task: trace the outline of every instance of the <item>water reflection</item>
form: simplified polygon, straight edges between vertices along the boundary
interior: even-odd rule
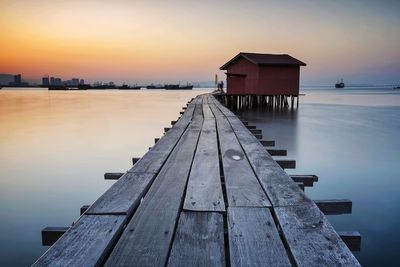
[[[394,103],[392,95],[385,95],[388,105],[381,106],[371,105],[379,91],[373,91],[369,96],[363,91],[363,97],[354,96],[355,104],[351,105],[346,97],[337,92],[337,96],[327,96],[322,93],[317,95],[310,93],[303,97],[298,110],[266,112],[262,110],[247,110],[237,112],[251,124],[263,130],[263,135],[269,139],[276,140],[276,148],[288,149],[288,158],[297,160],[297,170],[287,170],[291,174],[317,174],[321,179],[311,188],[307,188],[305,193],[313,199],[331,199],[350,198],[353,202],[353,215],[328,216],[337,231],[359,231],[362,235],[362,251],[354,253],[364,266],[397,266],[397,253],[400,249],[398,242],[400,235],[397,226],[400,222],[400,197],[398,190],[400,183],[398,176],[398,168],[400,157],[400,105],[398,98]],[[383,96],[379,95],[379,101],[383,101]],[[306,104],[319,102],[327,104]]]
[[[131,157],[143,155],[154,142],[154,138],[162,135],[164,127],[179,116],[179,112],[189,99],[205,91],[166,92],[162,91],[86,91],[64,92],[36,90],[17,91],[0,90],[0,262],[0,266],[26,266],[32,264],[35,259],[47,249],[41,246],[40,230],[46,226],[68,226],[79,217],[79,209],[82,205],[90,204],[114,182],[103,181],[104,172],[120,172],[131,168]]]

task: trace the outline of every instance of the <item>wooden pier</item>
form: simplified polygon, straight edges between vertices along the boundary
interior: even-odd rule
[[[298,184],[311,185],[319,178],[312,176],[289,176],[273,158],[261,141],[254,136],[262,133],[247,128],[234,113],[225,107],[210,94],[197,96],[190,102],[182,115],[141,159],[134,159],[132,168],[124,173],[109,173],[104,177],[117,180],[106,192],[89,207],[85,207],[79,220],[35,262],[34,266],[326,266],[361,266],[357,260],[327,219],[321,209],[325,207],[333,215],[336,208],[323,201],[315,202],[307,197]],[[341,201],[342,213],[348,212],[347,202]],[[354,243],[353,233],[346,233],[346,238]],[[286,155],[286,151],[270,150],[281,155]]]

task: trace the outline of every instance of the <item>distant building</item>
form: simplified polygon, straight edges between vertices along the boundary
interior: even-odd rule
[[[80,79],[79,84],[80,85],[84,85],[85,83],[84,84],[84,79]]]
[[[62,80],[59,78],[54,78],[54,84],[51,85],[57,86],[61,86],[62,84]]]
[[[49,86],[50,84],[50,82],[49,77],[43,77],[42,80],[42,86]]]
[[[50,85],[55,85],[55,79],[56,78],[52,77],[50,79]]]
[[[77,87],[78,87],[79,83],[79,79],[77,78],[72,78],[72,86]]]
[[[16,74],[18,75],[14,75],[14,85],[20,85],[22,81],[22,79],[21,74]]]
[[[227,80],[227,95],[261,95],[265,96],[284,95],[299,96],[299,88],[300,66],[306,66],[306,64],[286,54],[269,54],[247,53],[242,52],[230,60],[219,69],[226,70]]]

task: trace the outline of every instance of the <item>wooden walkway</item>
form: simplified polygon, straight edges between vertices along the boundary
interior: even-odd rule
[[[197,97],[189,103],[183,115],[147,153],[87,210],[71,228],[36,262],[34,266],[248,266],[361,266],[315,203],[307,197],[304,193],[271,156],[260,142],[232,112],[223,106],[210,93]]]

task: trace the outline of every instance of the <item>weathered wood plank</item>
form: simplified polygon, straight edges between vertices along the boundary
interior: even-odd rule
[[[207,117],[204,121],[201,132],[194,160],[192,166],[187,187],[184,205],[184,209],[188,210],[207,211],[225,211],[225,205],[223,197],[221,184],[219,162],[217,138],[215,122],[214,118]]]
[[[267,152],[272,156],[287,156],[287,150],[281,149],[267,149]]]
[[[276,160],[276,162],[282,167],[280,168],[287,169],[295,169],[296,167],[296,161],[294,160]]]
[[[184,267],[191,266],[225,266],[224,235],[223,218],[222,214],[214,212],[182,212],[180,216],[169,259],[168,266],[180,266]]]
[[[104,179],[107,180],[117,180],[123,175],[125,174],[123,173],[105,173],[104,175]]]
[[[267,152],[261,144],[248,130],[240,121],[237,117],[227,117],[233,128],[237,137],[251,164],[260,182],[267,194],[267,195],[273,206],[279,206],[298,205],[301,203],[312,202],[297,185],[276,162]]]
[[[269,206],[271,205],[268,199],[252,169],[238,141],[234,132],[225,116],[217,109],[215,105],[210,105],[211,108],[216,118],[219,141],[222,159],[225,182],[225,187],[227,192],[228,206],[243,206],[254,207]]]
[[[340,237],[346,245],[351,251],[360,251],[361,249],[361,235],[359,232],[355,231],[341,231],[337,232]]]
[[[318,176],[314,175],[290,175],[293,181],[297,182],[301,182],[304,183],[305,186],[313,186],[313,183],[318,181]]]
[[[193,113],[194,109],[194,105],[189,105],[187,110],[172,128],[154,145],[148,153],[147,153],[139,160],[134,165],[128,172],[140,172],[157,173],[181,137],[186,128],[189,124],[192,118]]]
[[[285,239],[297,265],[300,266],[360,266],[358,261],[340,238],[326,218],[313,202],[306,205],[291,206],[285,207],[274,207],[275,213],[282,230]]]
[[[108,259],[105,266],[165,266],[169,251],[177,221],[180,208],[183,201],[183,195],[195,151],[203,120],[201,105],[196,105],[193,121],[183,135],[169,157],[129,223]]]
[[[68,231],[33,264],[33,266],[100,266],[105,257],[109,252],[118,235],[121,230],[127,216],[117,215],[83,215]]]
[[[42,245],[45,246],[51,246],[71,227],[46,227],[41,231],[42,241]]]
[[[348,199],[331,199],[329,200],[314,200],[315,203],[322,212],[326,215],[348,214],[352,213],[352,201]]]
[[[130,214],[138,205],[141,199],[149,188],[155,177],[155,173],[125,173],[120,179],[111,186],[101,197],[96,200],[86,212],[86,214]]]
[[[230,260],[231,266],[291,266],[290,262],[270,212],[267,208],[228,207],[228,230],[230,250]]]

